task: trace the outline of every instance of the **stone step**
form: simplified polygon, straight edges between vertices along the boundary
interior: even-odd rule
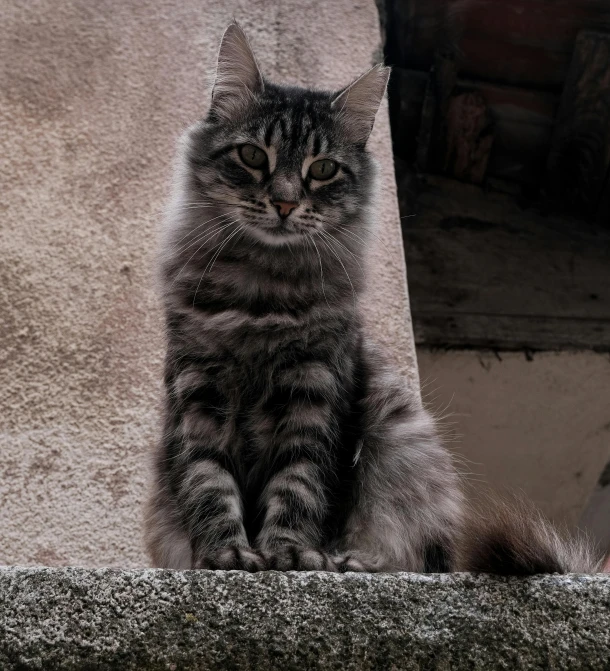
[[[518,579],[466,574],[437,575],[395,574],[264,573],[58,568],[0,568],[0,670],[98,669],[183,671],[202,670],[302,671],[308,669],[467,670],[493,671],[497,669],[610,670],[610,576],[542,576]]]

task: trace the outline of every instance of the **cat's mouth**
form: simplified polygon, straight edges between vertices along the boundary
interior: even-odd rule
[[[294,221],[281,220],[280,221],[248,226],[248,230],[258,239],[275,246],[279,245],[288,244],[298,240],[302,240],[311,233],[306,225],[305,226]]]

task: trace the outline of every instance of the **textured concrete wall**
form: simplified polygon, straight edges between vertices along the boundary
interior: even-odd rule
[[[434,405],[446,409],[449,432],[458,435],[454,445],[457,454],[465,457],[464,470],[472,474],[471,479],[475,485],[482,479],[497,487],[506,487],[523,492],[553,519],[571,526],[577,524],[601,473],[610,456],[610,357],[606,354],[590,352],[556,352],[534,353],[529,361],[523,353],[514,352],[434,351],[418,348],[418,357],[424,395],[435,399]],[[588,523],[584,526],[607,548],[607,534],[600,535],[594,526]]]
[[[166,196],[175,141],[182,130],[204,113],[220,34],[232,16],[243,22],[266,73],[283,81],[327,87],[343,86],[379,57],[379,22],[374,0],[285,1],[147,0],[126,3],[121,0],[38,0],[28,3],[4,2],[0,30],[0,457],[0,563],[141,566],[147,562],[141,547],[141,506],[146,480],[146,453],[155,436],[163,343],[152,283],[156,228]],[[388,345],[414,385],[418,381],[412,346],[387,113],[383,107],[370,143],[382,166],[379,242],[372,250],[373,274],[367,312],[378,338]]]
[[[38,669],[154,670],[175,671],[203,670],[300,671],[304,669],[446,671],[542,670],[599,671],[610,669],[610,577],[558,576],[502,580],[470,575],[374,575],[307,573],[280,573],[129,571],[59,569],[0,569],[0,666],[4,671]]]

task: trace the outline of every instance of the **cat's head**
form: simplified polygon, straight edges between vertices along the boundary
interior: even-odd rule
[[[264,79],[244,33],[237,23],[231,23],[224,33],[219,52],[217,70],[209,113],[203,122],[191,131],[188,155],[190,169],[203,200],[224,206],[242,226],[244,233],[250,238],[269,245],[295,244],[316,233],[337,235],[368,206],[375,166],[364,148],[387,85],[389,69],[378,65],[338,92],[324,92],[273,84]]]

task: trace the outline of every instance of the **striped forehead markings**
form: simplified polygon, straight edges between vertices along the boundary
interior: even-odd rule
[[[264,142],[266,146],[270,146],[279,126],[279,132],[281,137],[284,141],[289,140],[292,144],[292,149],[300,145],[306,144],[311,133],[316,127],[316,120],[308,109],[292,111],[292,113],[288,110],[283,113],[276,114],[268,124],[264,133]]]
[[[278,112],[269,120],[268,124],[264,129],[263,141],[268,150],[269,162],[269,172],[273,173],[277,166],[279,155],[282,154],[288,158],[292,156],[301,148],[308,157],[307,164],[311,163],[311,157],[315,157],[324,151],[328,150],[329,144],[326,138],[320,133],[314,108],[311,104],[306,103],[300,108],[287,108],[282,112]],[[309,166],[302,165],[301,170]]]
[[[264,143],[266,147],[270,147],[272,138],[276,123],[276,119],[274,119],[268,126],[265,133],[264,138]]]

